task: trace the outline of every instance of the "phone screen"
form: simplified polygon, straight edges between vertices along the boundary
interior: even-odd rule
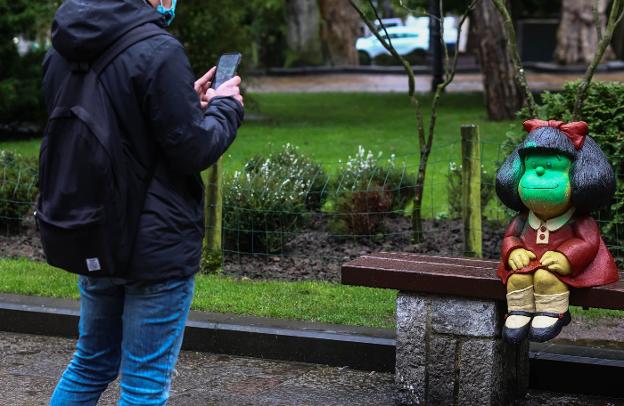
[[[241,59],[241,53],[230,53],[228,54],[224,54],[220,57],[217,68],[216,72],[215,79],[212,86],[216,90],[221,84],[235,76],[239,64]]]

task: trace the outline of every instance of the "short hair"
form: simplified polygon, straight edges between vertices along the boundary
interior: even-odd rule
[[[527,154],[533,151],[549,151],[567,156],[572,162],[570,177],[572,193],[571,201],[573,206],[580,212],[590,212],[609,205],[615,192],[616,183],[613,169],[604,153],[597,144],[590,136],[586,137],[581,149],[577,151],[566,135],[558,129],[553,127],[540,127],[530,132],[526,138],[507,158],[497,173],[496,182],[496,192],[503,203],[508,207],[517,211],[524,211],[528,210],[522,202],[519,195],[518,188],[520,180],[524,173],[524,159]]]

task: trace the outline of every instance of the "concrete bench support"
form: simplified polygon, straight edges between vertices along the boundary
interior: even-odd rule
[[[504,345],[500,337],[505,304],[499,302],[447,297],[400,292],[397,299],[397,340],[396,365],[397,403],[407,405],[435,404],[454,405],[491,405],[508,403],[510,397],[523,396],[528,387],[529,372],[528,343],[517,346]]]
[[[487,405],[508,404],[515,397],[521,397],[528,388],[528,342],[516,346],[503,343],[501,337],[504,314],[506,310],[505,289],[496,275],[497,261],[468,258],[455,258],[399,253],[380,253],[361,257],[342,265],[342,284],[399,290],[397,302],[396,378],[398,403],[410,405]],[[587,289],[571,290],[570,304],[580,306],[624,310],[624,279],[610,285]]]

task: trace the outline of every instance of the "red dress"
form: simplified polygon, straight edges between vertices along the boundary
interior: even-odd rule
[[[530,224],[528,213],[522,213],[515,217],[511,224],[507,227],[502,244],[501,261],[497,270],[497,274],[505,284],[510,276],[515,273],[532,273],[542,267],[538,261],[546,251],[556,251],[562,253],[568,260],[571,266],[571,274],[566,276],[553,272],[555,276],[567,285],[578,288],[597,286],[612,283],[619,279],[619,274],[613,258],[601,238],[599,228],[594,219],[588,215],[572,215],[566,222],[555,229],[548,231],[544,223],[536,229]],[[537,260],[532,260],[528,266],[515,271],[510,268],[508,264],[509,255],[515,248],[523,248],[533,252],[536,256]],[[536,217],[531,217],[534,225]]]

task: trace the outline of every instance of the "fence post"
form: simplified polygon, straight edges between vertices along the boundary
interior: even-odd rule
[[[208,169],[208,173],[205,196],[205,233],[201,268],[202,272],[209,273],[214,273],[218,271],[222,265],[223,256],[222,251],[222,231],[223,197],[223,156],[215,164]]]
[[[482,219],[481,196],[481,150],[479,130],[478,125],[462,125],[461,130],[462,174],[462,213],[464,232],[464,254],[467,256],[478,257],[482,257]]]

